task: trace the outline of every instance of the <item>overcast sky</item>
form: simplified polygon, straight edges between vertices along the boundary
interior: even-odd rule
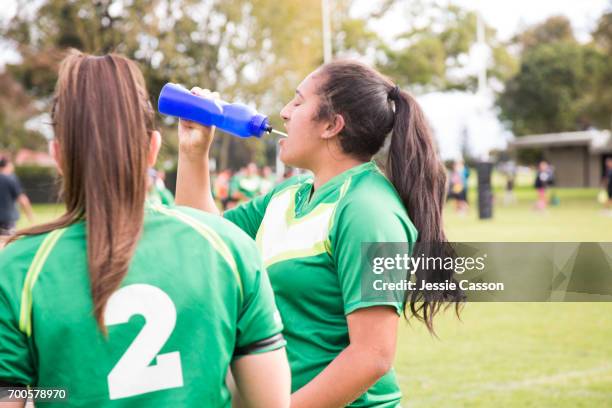
[[[593,28],[599,16],[612,4],[612,0],[449,0],[431,0],[441,4],[451,3],[480,12],[485,21],[498,30],[498,34],[501,39],[507,39],[526,26],[542,21],[551,15],[565,15],[570,19],[580,39],[584,39]],[[402,6],[410,3],[410,0],[397,0],[397,12],[388,14],[388,17],[371,26],[386,38],[390,38],[406,26],[406,17],[401,11]],[[361,11],[371,10],[381,3],[377,0],[357,0],[355,14],[359,15]]]

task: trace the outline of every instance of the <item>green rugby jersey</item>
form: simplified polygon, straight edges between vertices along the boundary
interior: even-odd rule
[[[228,407],[232,404],[224,381],[230,362],[240,354],[269,351],[283,347],[282,326],[267,275],[253,241],[238,228],[222,218],[191,209],[147,206],[143,231],[126,277],[106,305],[105,316],[108,338],[104,337],[94,318],[86,256],[85,223],[81,222],[43,235],[22,238],[0,251],[0,382],[67,389],[68,405],[95,407],[189,407]],[[56,404],[36,402],[37,406],[52,406]]]
[[[417,232],[407,214],[395,189],[372,161],[348,170],[332,179],[316,190],[312,196],[313,180],[308,176],[299,176],[282,183],[269,193],[226,212],[225,217],[235,223],[256,240],[270,277],[276,300],[285,328],[283,333],[287,342],[287,350],[292,372],[292,387],[294,391],[305,385],[326,367],[349,343],[346,315],[358,309],[379,304],[371,301],[361,301],[361,242],[416,242]],[[355,407],[395,407],[402,396],[392,369],[350,406]],[[401,307],[396,304],[396,308],[399,314]],[[382,299],[380,304],[390,305]]]

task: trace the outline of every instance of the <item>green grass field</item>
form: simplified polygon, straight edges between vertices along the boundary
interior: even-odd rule
[[[423,326],[415,322],[401,329],[395,366],[404,395],[404,406],[413,407],[612,407],[612,303],[474,303],[466,305],[460,322],[450,311],[436,321],[439,339],[431,337]]]
[[[402,324],[395,366],[404,395],[403,406],[413,407],[612,407],[612,303],[473,303],[465,305],[459,321],[450,309],[436,321],[438,338],[432,337],[421,323]],[[542,213],[534,211],[535,193],[530,187],[520,187],[516,192],[518,203],[507,206],[503,206],[503,191],[497,189],[493,220],[477,221],[476,192],[470,191],[471,208],[468,215],[458,215],[448,206],[445,213],[446,230],[452,241],[518,241],[529,242],[562,241],[612,241],[612,217],[606,216],[596,201],[597,189],[556,189],[561,204]]]
[[[470,208],[467,215],[457,215],[451,206],[447,206],[445,213],[446,227],[450,241],[504,242],[539,242],[562,241],[572,242],[607,241],[612,240],[612,217],[605,214],[601,205],[596,200],[598,189],[554,189],[560,200],[560,206],[550,207],[543,213],[533,209],[537,194],[531,187],[520,187],[515,190],[516,204],[504,206],[504,192],[497,188],[495,192],[495,205],[492,220],[477,220],[477,191],[471,190],[469,196]]]
[[[436,320],[438,338],[432,337],[419,322],[402,323],[399,337],[395,368],[404,394],[403,407],[612,407],[612,303],[470,303],[464,308],[460,322],[450,310]],[[446,228],[451,241],[612,241],[612,217],[605,216],[595,199],[597,190],[558,189],[561,206],[550,208],[545,214],[534,212],[535,191],[528,187],[519,187],[516,192],[518,203],[507,207],[502,204],[503,192],[497,190],[493,220],[481,221],[476,219],[475,192],[470,193],[472,207],[465,217],[455,214],[451,205],[446,208]],[[60,206],[35,206],[39,222],[60,214]]]

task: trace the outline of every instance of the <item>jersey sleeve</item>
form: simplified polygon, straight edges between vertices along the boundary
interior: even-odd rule
[[[256,238],[257,232],[265,215],[266,209],[272,197],[276,194],[281,192],[286,188],[296,184],[299,184],[311,177],[307,175],[298,175],[283,181],[277,185],[269,193],[257,197],[230,210],[224,212],[223,216],[247,233],[252,239]]]
[[[397,253],[412,250],[412,244],[416,241],[417,235],[416,230],[406,214],[399,205],[390,206],[377,194],[370,194],[353,199],[338,209],[335,221],[336,225],[331,237],[332,255],[336,268],[342,293],[345,314],[347,315],[358,309],[374,306],[383,305],[394,307],[398,314],[401,314],[403,294],[399,296],[393,293],[376,293],[371,290],[373,280],[376,276],[369,267],[369,261],[375,257],[393,257]],[[394,243],[378,245],[382,243]]]
[[[274,297],[267,273],[262,263],[254,243],[250,242],[243,247],[238,262],[242,265],[241,270],[243,290],[243,306],[238,318],[236,346],[234,354],[237,357],[248,354],[261,353],[274,350],[285,346],[285,341],[282,335],[283,325],[278,311],[275,304]]]
[[[273,193],[268,193],[268,194],[257,197],[223,213],[224,218],[230,221],[236,225],[249,235],[254,240],[264,216],[266,208]]]
[[[9,288],[11,293],[16,292],[12,297],[8,292],[7,288],[0,286],[0,382],[9,385],[27,385],[34,384],[35,380],[35,373],[32,355],[30,345],[26,334],[19,330],[19,305],[17,293],[13,287]],[[8,274],[12,272],[9,267],[5,269],[6,263],[0,258],[0,268],[4,274]]]

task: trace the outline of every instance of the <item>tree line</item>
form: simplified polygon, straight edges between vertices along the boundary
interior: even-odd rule
[[[8,65],[0,77],[0,150],[16,150],[20,148],[45,149],[45,140],[38,133],[23,126],[28,119],[48,110],[59,62],[68,47],[91,53],[119,52],[137,61],[143,70],[153,102],[164,84],[170,81],[218,90],[226,100],[253,103],[260,111],[270,113],[273,125],[281,125],[277,114],[303,77],[323,62],[320,0],[283,1],[263,0],[129,0],[45,0],[38,8],[24,0],[19,0],[16,15],[1,26],[2,37],[22,56],[20,63]],[[496,91],[500,115],[516,135],[576,130],[591,127],[609,128],[612,111],[612,12],[608,11],[600,17],[588,43],[578,42],[568,18],[561,16],[553,17],[518,34],[509,41],[500,41],[494,28],[485,24],[485,38],[491,52],[487,70],[489,82]],[[368,22],[398,11],[397,2],[382,0],[375,12],[355,18],[351,13],[352,0],[331,1],[334,57],[364,57],[407,89],[417,93],[458,89],[472,92],[476,87],[476,74],[461,72],[471,48],[476,42],[477,13],[454,5],[443,6],[426,0],[406,2],[400,9],[407,28],[389,42],[369,28]],[[219,167],[238,167],[248,161],[273,162],[274,142],[244,141],[229,137],[217,137],[213,151]],[[165,137],[164,156],[170,159],[176,155],[175,123],[171,119],[159,117],[157,122]]]

